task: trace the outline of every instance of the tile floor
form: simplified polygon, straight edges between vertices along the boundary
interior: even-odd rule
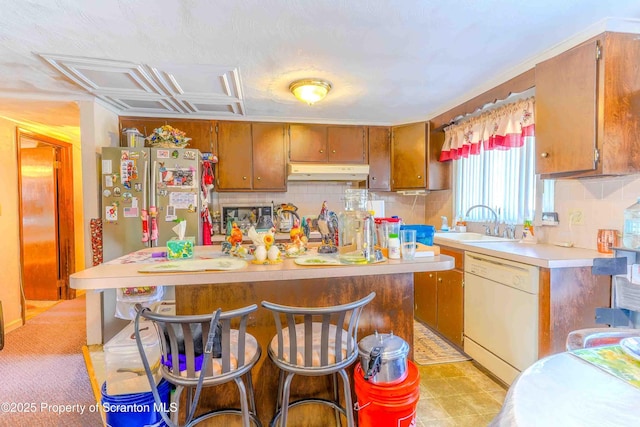
[[[501,385],[475,366],[471,361],[418,366],[421,381],[420,390],[420,397],[417,407],[417,420],[416,427],[439,427],[443,426],[468,427],[485,427],[496,416],[500,409],[507,390]],[[90,346],[89,351],[95,374],[96,379],[101,385],[105,378],[104,365],[104,354],[101,346]]]
[[[499,411],[507,391],[504,387],[475,366],[471,360],[463,362],[418,366],[421,377],[420,396],[417,408],[417,422],[416,427],[436,427],[447,426],[466,427],[487,426]]]

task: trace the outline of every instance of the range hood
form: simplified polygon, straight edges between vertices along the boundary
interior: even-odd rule
[[[288,181],[362,181],[367,179],[369,172],[369,165],[359,164],[316,164],[294,163],[289,163],[288,168]]]

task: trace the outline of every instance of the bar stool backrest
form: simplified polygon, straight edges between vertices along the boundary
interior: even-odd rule
[[[198,383],[213,314],[180,316],[155,313],[145,309],[140,316],[153,322],[156,327],[161,344],[162,362],[161,367],[162,376],[173,384],[190,387]],[[253,304],[246,307],[220,313],[213,350],[213,363],[209,364],[203,380],[204,385],[212,385],[221,384],[238,375],[249,368],[254,360],[261,355],[254,337],[246,333],[247,322],[249,314],[257,310],[257,305]]]
[[[346,304],[328,307],[292,307],[263,301],[262,306],[273,312],[277,333],[269,348],[281,363],[285,363],[294,367],[308,368],[321,370],[325,367],[329,367],[333,370],[340,366],[346,366],[352,363],[358,356],[357,345],[357,335],[359,319],[364,306],[377,295],[373,292],[360,300]]]

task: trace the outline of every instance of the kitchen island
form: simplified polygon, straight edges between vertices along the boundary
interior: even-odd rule
[[[414,300],[413,273],[448,270],[454,267],[454,258],[444,255],[408,260],[386,260],[377,264],[357,265],[299,266],[292,259],[284,259],[280,265],[255,265],[249,262],[246,267],[236,270],[193,272],[166,272],[140,273],[140,269],[149,264],[152,252],[165,251],[164,247],[143,250],[71,275],[71,288],[97,291],[121,287],[150,286],[172,284],[175,288],[176,310],[178,314],[199,314],[210,313],[217,307],[228,310],[267,300],[275,303],[300,306],[326,306],[346,303],[361,298],[374,291],[377,297],[363,310],[360,322],[359,339],[378,331],[384,333],[392,332],[409,342],[413,343],[413,318]],[[274,411],[279,372],[267,356],[267,345],[276,332],[272,314],[261,307],[250,319],[247,331],[255,336],[262,347],[263,355],[253,371],[259,417],[266,426]],[[330,425],[334,412],[314,405],[300,407],[291,412],[292,425]],[[312,394],[327,398],[331,389],[328,379],[323,377],[313,378],[295,378],[292,387],[292,401],[296,396]],[[207,407],[228,406],[237,394],[234,384],[229,389],[209,391],[203,397],[202,406]],[[195,247],[194,258],[220,258],[219,246]]]

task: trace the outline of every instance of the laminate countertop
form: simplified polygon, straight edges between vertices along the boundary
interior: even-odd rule
[[[362,265],[338,265],[302,266],[295,263],[293,259],[285,258],[282,263],[273,265],[257,265],[248,260],[247,265],[239,269],[218,271],[140,272],[140,268],[165,261],[163,258],[153,259],[152,254],[167,251],[163,246],[134,252],[116,259],[75,273],[70,276],[70,286],[75,289],[108,289],[124,287],[158,286],[165,285],[189,285],[227,283],[258,282],[338,277],[397,274],[405,273],[449,270],[454,267],[454,258],[446,255],[417,258],[413,260],[386,260],[378,263]],[[210,246],[195,246],[193,260],[231,258],[221,253],[219,244]],[[172,263],[182,262],[179,260]]]
[[[435,237],[434,243],[441,246],[446,246],[461,250],[478,253],[545,268],[586,267],[592,266],[594,258],[612,258],[613,254],[604,254],[593,250],[573,247],[569,248],[543,243],[533,244],[516,241],[464,242]]]

